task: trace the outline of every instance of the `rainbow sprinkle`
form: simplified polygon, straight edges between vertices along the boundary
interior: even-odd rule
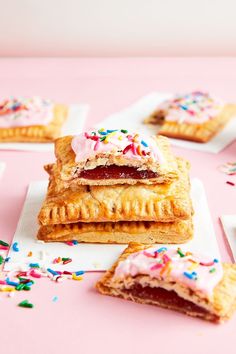
[[[35,283],[33,279],[37,279],[45,277],[57,283],[59,283],[65,280],[72,280],[79,281],[83,280],[84,271],[80,270],[72,272],[66,271],[56,270],[49,268],[46,269],[36,262],[32,262],[30,263],[26,261],[25,266],[19,266],[16,270],[7,272],[8,271],[0,271],[0,292],[7,293],[8,297],[13,297],[13,293],[18,293],[22,291],[31,291],[34,284]],[[62,266],[72,262],[72,259],[68,257],[57,257],[57,259]],[[28,300],[25,300],[19,304],[17,304],[21,307],[32,308],[34,305],[28,302]],[[0,265],[10,261],[10,257],[4,257],[1,253],[0,258]],[[3,247],[5,251],[9,250],[9,244],[1,239],[0,246]],[[16,241],[12,246],[13,252],[20,252],[20,249]],[[28,257],[33,255],[30,250],[27,254]],[[73,246],[79,243],[76,241],[72,241]]]
[[[19,252],[18,242],[14,242],[16,243],[13,243],[12,248],[14,252]]]
[[[0,103],[0,115],[3,115],[8,114],[14,112],[14,113],[23,110],[27,110],[28,108],[26,104],[22,102],[24,101],[23,100],[14,98],[10,99],[7,99],[4,101]]]
[[[236,184],[231,181],[226,181],[226,184],[233,186],[236,186],[234,185]]]
[[[191,123],[202,123],[215,117],[223,106],[221,102],[212,98],[209,93],[198,91],[194,91],[186,94],[177,95],[173,98],[165,101],[161,103],[158,107],[159,110],[166,112],[165,119],[167,121],[175,121]]]
[[[224,173],[228,175],[236,175],[236,162],[229,162],[225,164],[224,164],[220,166],[219,165],[219,170]]]
[[[221,263],[216,259],[210,258],[212,257],[195,254],[191,252],[184,252],[179,248],[164,248],[157,250],[153,247],[151,247],[138,252],[132,253],[124,260],[119,262],[115,270],[114,278],[125,278],[128,276],[136,277],[138,275],[147,275],[151,278],[165,280],[178,283],[186,287],[211,295],[214,288],[222,278],[223,274],[223,268]]]
[[[28,300],[25,300],[21,302],[17,305],[20,307],[27,308],[33,308],[34,306],[31,302],[30,304]]]
[[[122,144],[123,148],[119,151],[125,155],[129,152],[132,152],[133,155],[146,156],[150,156],[152,152],[147,142],[140,138],[140,135],[136,133],[135,134],[129,133],[129,131],[125,129],[118,130],[116,129],[111,130],[102,128],[96,131],[92,131],[91,133],[85,132],[84,137],[89,140],[95,141],[94,148],[93,146],[94,151],[98,150],[100,144],[106,144],[110,143],[113,137],[117,139],[117,141],[123,141],[127,140],[128,144]]]
[[[6,242],[2,240],[0,240],[0,245],[3,246],[8,247],[8,249],[10,245]]]
[[[58,300],[58,296],[54,296],[52,300],[53,302],[57,302]]]
[[[70,246],[78,245],[80,243],[76,240],[71,240],[73,241],[67,241],[64,243]]]
[[[185,276],[189,279],[193,280],[197,280],[197,273],[195,272],[190,273],[186,272],[183,273],[184,275]]]
[[[40,265],[37,263],[30,263],[29,266],[31,268],[40,268]]]
[[[96,140],[104,143],[108,143],[111,137],[118,135],[118,140],[122,140],[125,138],[129,139],[130,144],[125,147],[122,152],[125,154],[129,151],[131,150],[134,155],[139,154],[140,156],[144,155],[145,156],[151,153],[147,152],[142,149],[141,145],[145,146],[143,147],[148,147],[148,144],[143,140],[142,139],[140,144],[138,138],[139,136],[140,135],[136,134],[132,136],[128,131],[128,130],[123,129],[119,130],[109,130],[101,129],[103,130],[98,130],[98,132],[101,136],[102,137],[97,136],[95,131],[93,136],[88,136],[87,132],[86,134],[85,132],[85,137],[88,139]],[[96,148],[98,147],[98,144],[95,144]],[[139,144],[136,147],[135,144]]]
[[[185,257],[185,255],[181,250],[179,247],[177,250],[177,252],[180,256],[181,257]]]
[[[69,263],[72,262],[72,259],[68,257],[58,257],[53,260],[53,264],[62,264],[64,265]]]

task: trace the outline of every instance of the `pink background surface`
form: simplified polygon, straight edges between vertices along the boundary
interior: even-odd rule
[[[75,353],[117,354],[122,352],[135,354],[148,353],[208,353],[234,352],[236,316],[229,322],[221,326],[214,325],[179,314],[149,306],[143,306],[99,295],[94,289],[94,285],[100,274],[85,274],[83,282],[68,281],[58,285],[48,280],[38,280],[30,293],[19,292],[12,300],[4,294],[0,294],[0,308],[1,314],[0,331],[1,335],[0,352],[5,354],[16,353]],[[91,104],[91,109],[87,122],[87,126],[97,122],[107,115],[125,107],[144,95],[154,90],[173,92],[204,88],[226,100],[236,101],[235,85],[236,81],[236,59],[180,59],[13,59],[0,60],[0,97],[11,95],[40,95],[67,103],[84,102]],[[42,165],[54,160],[53,153],[0,151],[0,159],[7,164],[5,172],[0,182],[0,238],[11,241],[20,215],[29,182],[47,178]],[[224,261],[230,261],[230,254],[226,245],[218,217],[223,214],[235,214],[236,188],[225,184],[226,180],[236,181],[235,177],[229,178],[217,170],[218,166],[224,162],[236,160],[236,140],[222,152],[216,155],[175,148],[176,153],[189,159],[192,165],[191,175],[201,178],[204,183],[222,257]],[[27,298],[35,304],[34,310],[23,309],[16,306],[23,298]],[[58,296],[58,302],[52,302],[53,296]]]

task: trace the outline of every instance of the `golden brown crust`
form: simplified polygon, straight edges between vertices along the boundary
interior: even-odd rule
[[[164,122],[159,131],[159,134],[172,138],[178,139],[182,139],[197,142],[204,143],[210,140],[221,131],[224,127],[231,119],[231,118],[236,117],[236,104],[226,104],[221,113],[217,117],[206,122],[202,124],[192,124],[173,122],[164,121]],[[156,113],[158,117],[158,111],[144,121],[148,124],[154,124],[155,120],[154,117]]]
[[[145,158],[137,160],[138,159],[127,159],[125,155],[117,156],[112,154],[107,157],[102,156],[92,157],[88,160],[75,162],[75,154],[71,146],[72,136],[66,136],[56,140],[55,145],[55,153],[57,160],[57,166],[60,177],[65,183],[65,186],[69,187],[70,183],[81,185],[103,185],[126,184],[134,184],[141,183],[145,184],[166,183],[170,183],[178,177],[176,161],[170,149],[169,141],[166,137],[158,136],[156,139],[158,146],[159,146],[165,161],[160,164],[149,160]],[[110,165],[135,167],[139,170],[148,170],[157,173],[157,177],[144,179],[123,178],[117,179],[94,179],[82,178],[78,176],[79,171],[84,170],[94,169],[99,166],[108,166]]]
[[[129,293],[127,286],[129,279],[126,279],[126,286],[120,279],[119,283],[113,278],[115,270],[118,264],[133,253],[149,248],[152,245],[142,245],[138,243],[131,243],[124,251],[119,258],[111,268],[111,269],[107,271],[97,283],[96,287],[100,293],[107,295],[115,296],[141,303],[145,303],[176,310],[191,316],[198,317],[218,323],[223,322],[231,317],[236,309],[236,264],[223,264],[224,273],[222,279],[215,288],[212,299],[205,301],[199,298],[197,292],[188,293],[188,297],[192,303],[197,305],[204,309],[205,311],[201,313],[188,309],[180,308],[174,304],[168,306],[157,299],[156,301],[152,300],[146,300],[132,295],[132,292]],[[140,275],[130,279],[131,280],[145,284],[151,284],[152,287],[155,287],[155,281],[147,276]],[[184,298],[186,299],[186,290],[181,289],[181,285],[179,288],[173,282],[168,284],[168,289],[178,289],[178,295],[182,293]],[[161,285],[157,281],[156,287],[165,285],[163,281]]]
[[[56,104],[54,107],[54,117],[51,122],[47,125],[43,126],[44,125],[19,127],[5,128],[0,128],[0,142],[45,142],[49,142],[54,140],[61,135],[61,129],[63,124],[67,118],[68,112],[68,107],[64,105],[60,104]]]
[[[62,242],[76,240],[80,242],[99,243],[111,243],[126,244],[132,242],[139,242],[144,244],[159,243],[183,243],[189,241],[193,235],[193,224],[191,220],[189,221],[181,221],[173,223],[138,222],[94,223],[76,223],[60,225],[41,226],[38,232],[37,238],[46,242]]]
[[[180,178],[171,184],[143,185],[133,185],[97,186],[77,186],[75,190],[70,189],[58,191],[57,184],[60,182],[51,175],[47,196],[39,214],[39,222],[43,225],[62,224],[79,222],[140,221],[173,222],[179,219],[184,220],[191,218],[193,211],[189,194],[190,186],[188,173],[189,165],[185,160],[178,159]]]

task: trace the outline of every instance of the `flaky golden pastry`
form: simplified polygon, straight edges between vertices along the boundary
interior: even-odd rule
[[[204,123],[200,124],[190,124],[182,122],[182,123],[166,121],[163,116],[163,112],[159,111],[158,110],[145,120],[145,123],[150,124],[162,124],[160,129],[158,133],[171,138],[188,140],[201,143],[205,143],[212,139],[216,135],[221,131],[230,120],[234,117],[236,118],[236,104],[226,104],[222,110],[219,115],[212,119],[211,119]]]
[[[66,121],[68,113],[68,107],[64,105],[60,104],[56,104],[54,107],[54,116],[51,122],[47,125],[22,126],[17,127],[5,128],[0,128],[0,142],[40,142],[44,143],[52,141],[59,137],[61,134],[61,129],[64,122]]]
[[[131,254],[148,249],[152,245],[142,245],[138,243],[131,243],[128,248],[124,251],[115,263],[96,284],[98,291],[103,294],[117,297],[143,304],[149,304],[178,311],[194,317],[197,317],[214,322],[219,323],[223,322],[232,316],[236,308],[236,265],[228,264],[223,264],[223,277],[214,288],[212,297],[205,297],[196,290],[190,289],[178,282],[173,281],[169,282],[164,279],[152,278],[147,275],[139,274],[133,277],[129,275],[122,279],[116,277],[115,272],[120,262],[125,261]]]
[[[191,220],[181,221],[173,223],[138,222],[118,222],[114,223],[110,222],[104,223],[75,223],[60,225],[41,226],[38,232],[37,238],[46,242],[59,242],[75,240],[80,242],[95,243],[111,243],[126,244],[130,242],[139,242],[144,244],[159,243],[183,243],[189,241],[193,235],[193,225]]]
[[[55,145],[55,153],[57,160],[57,166],[60,177],[64,182],[65,186],[69,187],[71,183],[81,185],[103,185],[126,184],[134,184],[141,183],[146,184],[169,183],[178,177],[176,161],[170,149],[170,145],[168,139],[160,136],[156,138],[152,136],[152,139],[158,147],[163,158],[163,162],[143,156],[139,156],[139,158],[128,158],[126,154],[105,154],[102,152],[96,154],[96,156],[93,155],[89,158],[76,161],[76,156],[71,145],[73,137],[71,136],[67,136],[56,140]],[[111,169],[116,172],[117,176],[112,175],[108,177],[109,172]],[[93,172],[93,177],[87,177]],[[100,174],[96,179],[96,173]],[[101,173],[101,168],[105,172]],[[139,175],[134,177],[135,173]]]
[[[193,212],[191,201],[189,194],[190,186],[188,173],[189,165],[184,159],[177,159],[180,178],[171,184],[143,185],[125,185],[103,186],[76,186],[76,190],[67,189],[58,193],[57,185],[58,181],[51,175],[48,189],[48,193],[39,214],[39,222],[43,225],[62,224],[80,222],[91,222],[144,221],[167,222],[174,222],[180,219],[183,220],[190,219]]]

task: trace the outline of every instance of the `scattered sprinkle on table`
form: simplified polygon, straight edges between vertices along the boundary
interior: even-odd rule
[[[77,276],[74,272],[72,275],[72,279],[75,280],[79,280],[77,281],[83,280],[83,277],[81,276]]]
[[[21,302],[17,305],[20,307],[29,308],[33,308],[34,306],[31,302],[30,304],[28,300],[25,300]]]
[[[17,266],[15,270],[9,271],[4,271],[0,272],[0,292],[6,292],[8,297],[12,297],[17,293],[24,291],[30,291],[35,281],[31,279],[34,278],[36,279],[44,277],[47,278],[57,283],[67,280],[72,280],[79,281],[84,280],[82,276],[85,272],[81,270],[71,272],[64,270],[55,270],[50,268],[46,268],[39,263],[35,262],[30,262],[26,260],[24,264]],[[8,250],[10,246],[6,242],[1,240],[0,243],[1,254],[0,255],[0,265],[10,261],[10,257],[7,257],[3,254]],[[57,257],[55,263],[59,262],[63,266],[68,263],[72,262],[72,259],[68,257]],[[31,308],[35,307],[28,300],[24,300],[18,306],[22,307]],[[11,247],[14,252],[22,252],[19,247],[17,242],[14,242]],[[32,251],[28,251],[23,257],[27,256],[30,257],[32,256]],[[57,301],[59,297],[55,296],[53,298],[53,302]],[[78,244],[78,241],[73,241],[73,245]]]
[[[233,186],[235,186],[235,183],[234,183],[230,181],[226,181],[226,184]]]
[[[224,173],[228,175],[236,175],[236,162],[229,162],[225,164],[224,164],[220,166],[219,165],[219,170]]]

